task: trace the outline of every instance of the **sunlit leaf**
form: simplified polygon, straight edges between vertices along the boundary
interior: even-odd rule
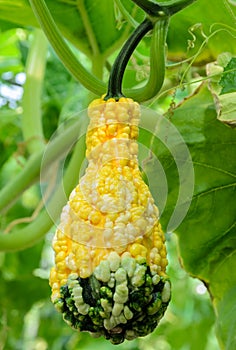
[[[21,54],[18,47],[19,43],[19,38],[16,29],[11,29],[0,34],[0,74],[7,72],[12,72],[16,73],[22,71],[23,68],[21,60]]]
[[[194,173],[194,190],[192,198],[183,200],[179,208],[179,213],[185,208],[184,204],[191,204],[186,216],[175,230],[177,234],[183,266],[190,274],[199,278],[207,285],[215,307],[220,309],[220,314],[217,311],[219,332],[222,342],[231,346],[235,341],[231,328],[231,324],[235,324],[235,314],[230,312],[230,323],[224,312],[229,313],[229,303],[233,306],[226,296],[236,287],[236,278],[233,272],[236,268],[236,203],[235,199],[236,189],[236,130],[232,129],[220,122],[217,118],[213,97],[207,87],[203,85],[193,96],[187,99],[176,109],[171,117],[171,124],[176,127],[182,136],[191,154]],[[178,152],[180,139],[171,126],[163,128],[163,119],[157,119],[158,132],[155,138],[148,133],[141,134],[141,141],[148,145],[158,158],[164,170],[168,187],[168,194],[164,211],[161,215],[161,221],[165,231],[170,229],[169,223],[172,215],[176,208],[177,201],[181,195],[180,190],[180,184],[188,188],[191,177],[191,171],[187,171],[184,183],[180,176],[181,172],[177,162],[182,152]],[[163,190],[166,186],[154,162],[155,158],[153,156],[146,161],[144,169],[150,179],[155,177],[155,185],[151,186],[158,203],[162,205]],[[174,150],[178,151],[174,154]]]
[[[236,92],[236,58],[234,57],[232,57],[230,61],[226,66],[224,69],[224,74],[223,74],[219,83],[222,87],[221,94]]]
[[[218,119],[223,122],[231,126],[235,127],[236,123],[236,92],[231,92],[233,93],[229,93],[222,95],[219,96],[220,108],[220,113]]]
[[[13,23],[18,26],[25,25],[30,25],[37,26],[37,21],[33,13],[29,4],[28,0],[16,0],[12,1],[6,0],[2,0],[0,3],[0,19],[4,21],[4,27],[6,22],[5,21]]]
[[[209,84],[210,90],[213,96],[217,113],[217,118],[222,122],[234,128],[236,124],[236,81],[234,81],[236,78],[236,58],[231,58],[231,54],[227,53],[223,53],[217,58],[217,62],[207,64],[207,73],[210,79]]]
[[[236,163],[235,159],[236,145],[236,131],[229,128],[217,120],[212,98],[207,89],[203,88],[200,93],[185,102],[181,107],[176,110],[172,120],[182,134],[188,145],[193,159],[195,175],[195,190],[190,209],[185,219],[176,231],[178,235],[181,254],[185,268],[192,274],[204,280],[207,285],[216,306],[220,305],[220,311],[228,306],[223,304],[227,301],[226,295],[236,286],[236,279],[233,273],[236,267],[236,203],[234,199],[236,191]],[[224,345],[235,343],[234,335],[230,331],[231,323],[235,323],[235,314],[231,314],[230,322],[225,323],[224,313],[220,312],[219,321],[224,331]]]

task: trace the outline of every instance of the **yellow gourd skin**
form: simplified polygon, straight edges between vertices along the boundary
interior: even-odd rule
[[[105,102],[102,98],[93,101],[88,108],[88,114],[90,121],[86,137],[86,155],[88,162],[85,174],[71,194],[67,204],[63,209],[60,222],[53,243],[55,254],[55,267],[51,269],[50,282],[52,290],[52,301],[63,316],[66,322],[79,331],[87,331],[96,336],[102,335],[117,345],[127,339],[131,340],[138,336],[143,336],[153,331],[166,310],[170,297],[170,283],[166,275],[167,260],[164,235],[159,222],[158,211],[147,185],[143,182],[138,165],[138,127],[140,116],[140,105],[131,99],[121,98],[116,102],[113,98]]]

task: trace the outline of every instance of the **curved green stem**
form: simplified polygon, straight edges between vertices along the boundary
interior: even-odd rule
[[[44,166],[51,163],[61,155],[67,149],[68,149],[75,140],[86,132],[87,122],[84,118],[79,118],[62,132],[47,146],[46,151],[46,159],[44,156],[44,152],[40,151],[34,154],[30,157],[22,171],[13,178],[0,192],[0,211],[4,211],[20,196],[23,191],[31,185],[39,178],[42,161],[44,158]]]
[[[62,36],[56,25],[44,0],[29,0],[30,3],[35,15],[37,18],[48,39],[58,56],[69,71],[77,80],[89,90],[98,95],[102,95],[106,90],[106,84],[99,79],[98,79],[83,67],[65,41]]]
[[[163,84],[165,75],[165,49],[166,39],[169,23],[169,17],[160,17],[154,25],[152,39],[151,38],[150,57],[150,69],[149,78],[146,84],[143,88],[132,89],[132,93],[131,97],[137,101],[146,101],[152,99],[160,90]],[[119,71],[120,67],[125,68],[121,62],[120,55],[119,55],[114,64],[113,68],[113,72],[111,75],[109,84],[111,85],[114,81],[114,89],[109,86],[107,95],[105,98],[122,96],[121,89],[121,81],[124,73],[120,76],[121,72]],[[129,96],[130,90],[124,88],[124,95]],[[115,67],[117,61],[118,69]],[[121,56],[123,51],[121,50]],[[126,63],[127,59],[124,63]]]
[[[135,89],[132,90],[132,96],[135,100],[140,101],[146,101],[152,99],[160,90],[163,84],[165,73],[165,49],[166,39],[169,23],[169,17],[163,17],[156,22],[154,26],[153,33],[151,41],[150,54],[150,70],[148,82],[146,84],[143,88]]]
[[[0,234],[0,251],[7,251],[5,252],[20,250],[27,248],[33,245],[43,238],[44,236],[56,222],[60,214],[62,208],[65,203],[65,193],[67,197],[77,183],[80,169],[85,153],[85,145],[84,138],[81,138],[77,144],[75,148],[74,152],[67,169],[62,183],[58,187],[56,191],[53,195],[46,209],[44,209],[32,223],[23,228],[8,234]]]
[[[132,54],[135,49],[141,40],[153,27],[153,23],[149,19],[145,19],[135,30],[126,42],[119,53],[112,67],[112,68],[108,85],[108,90],[107,94],[104,99],[106,100],[110,98],[114,98],[119,99],[119,97],[123,96],[122,91],[122,82],[125,69]]]
[[[71,74],[83,85],[92,92],[97,95],[103,95],[107,89],[106,84],[88,71],[82,66],[62,36],[55,23],[50,13],[44,0],[29,0],[32,8],[37,18],[49,41],[60,59]],[[124,89],[124,94],[129,97],[131,97],[135,100],[141,102],[154,97],[159,91],[160,83],[153,84],[153,78],[156,73],[156,69],[158,69],[159,63],[150,58],[153,62],[150,66],[150,76],[147,85],[141,88],[133,89]],[[160,30],[161,37],[158,40],[163,42],[163,37],[164,32],[167,31],[168,23],[164,18],[166,25],[165,31]],[[152,39],[151,50],[155,51],[156,42]],[[161,50],[158,56],[164,53],[164,47],[160,47]],[[153,56],[154,59],[157,58]]]
[[[41,101],[42,86],[43,86],[48,43],[44,33],[41,29],[34,29],[33,38],[27,59],[26,66],[26,81],[24,85],[24,92],[22,100],[23,113],[22,118],[22,132],[29,152],[32,153],[36,152],[44,148],[44,138],[42,124]]]

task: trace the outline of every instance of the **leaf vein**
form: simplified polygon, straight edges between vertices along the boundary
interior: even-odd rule
[[[233,173],[217,167],[209,165],[209,164],[202,163],[200,162],[194,162],[196,161],[192,162],[195,164],[193,165],[198,165],[204,167],[215,170],[224,174],[226,174],[234,178],[236,178],[236,174]]]
[[[100,53],[98,45],[95,34],[93,30],[92,25],[90,21],[89,16],[86,9],[84,2],[84,0],[77,1],[77,7],[80,13],[85,29],[91,46],[92,50],[94,56],[100,55]]]
[[[205,191],[203,191],[194,195],[193,198],[198,198],[202,196],[207,195],[211,193],[215,193],[217,191],[224,190],[224,189],[236,187],[236,182],[234,183],[229,184],[225,185],[222,185],[209,189]]]

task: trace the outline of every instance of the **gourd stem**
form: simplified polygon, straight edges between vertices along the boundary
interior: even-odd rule
[[[153,27],[152,21],[147,17],[135,30],[128,39],[122,48],[117,57],[112,67],[108,85],[108,90],[107,94],[103,100],[108,100],[109,98],[113,98],[118,99],[123,96],[122,91],[122,82],[125,70],[125,69],[132,54],[137,46],[141,40]]]
[[[36,16],[50,43],[61,60],[70,73],[85,87],[96,95],[102,95],[106,91],[107,85],[101,80],[85,69],[76,57],[65,40],[63,38],[44,0],[29,0],[32,8]],[[139,102],[148,100],[154,97],[159,91],[160,84],[159,82],[154,86],[150,86],[149,81],[147,85],[139,88],[128,88],[124,89],[125,95],[132,97],[135,100]],[[153,67],[150,67],[150,76],[155,74],[156,68],[158,63],[154,61]],[[162,29],[160,35],[161,37],[159,41],[163,41],[164,38]],[[151,48],[152,51],[152,45],[156,46],[155,40],[152,39]],[[159,57],[164,50],[163,47],[158,55]],[[166,29],[167,31],[168,24],[167,23]]]

